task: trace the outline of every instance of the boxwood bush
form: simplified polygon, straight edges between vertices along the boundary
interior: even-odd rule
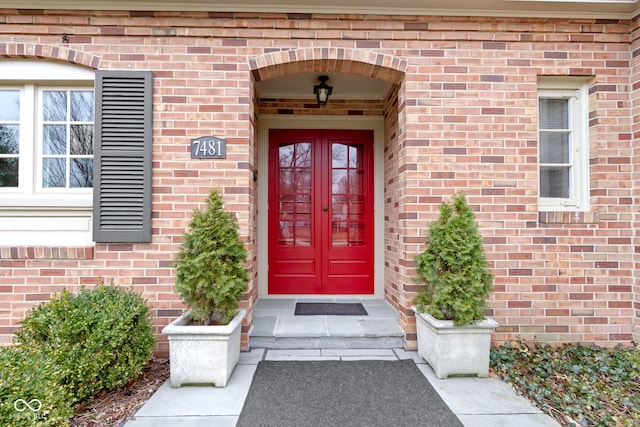
[[[17,346],[0,348],[0,425],[17,427],[38,425],[47,426],[62,426],[67,425],[74,412],[73,404],[74,399],[68,388],[63,385],[64,372],[62,368],[56,365],[48,353],[34,351]]]
[[[86,401],[102,390],[110,390],[125,384],[140,373],[150,358],[154,340],[145,300],[138,294],[120,287],[99,283],[95,289],[83,288],[79,293],[74,294],[66,290],[46,303],[35,307],[22,322],[22,330],[16,334],[17,345],[2,352],[2,369],[0,390],[12,383],[8,396],[3,396],[3,404],[9,405],[8,409],[3,406],[0,421],[0,425],[16,425],[18,411],[13,406],[17,398],[29,402],[33,399],[38,399],[44,407],[36,413],[41,415],[38,421],[44,425],[58,425],[58,418],[70,417],[68,408],[79,402]]]

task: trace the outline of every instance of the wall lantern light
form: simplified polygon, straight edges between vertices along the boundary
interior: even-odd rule
[[[330,78],[326,75],[322,75],[317,78],[321,83],[314,86],[314,93],[317,97],[318,104],[323,105],[327,104],[328,99],[332,92],[333,87],[326,84],[326,81]]]

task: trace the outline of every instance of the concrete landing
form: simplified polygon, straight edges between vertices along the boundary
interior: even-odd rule
[[[438,379],[431,368],[418,356],[417,352],[398,349],[355,349],[275,350],[255,349],[241,355],[240,364],[236,367],[226,388],[204,387],[184,387],[173,390],[167,381],[135,415],[125,426],[130,427],[180,426],[191,427],[217,426],[222,427],[234,427],[242,410],[255,371],[260,360],[395,360],[413,359],[434,388],[466,427],[559,427],[558,423],[534,406],[526,399],[518,395],[510,385],[496,378],[460,378]]]
[[[250,348],[285,349],[345,349],[402,348],[404,334],[398,323],[398,314],[390,304],[381,299],[286,298],[268,298],[258,300],[254,307],[253,315],[254,325],[250,333]],[[294,316],[296,302],[361,302],[369,314],[366,316]]]

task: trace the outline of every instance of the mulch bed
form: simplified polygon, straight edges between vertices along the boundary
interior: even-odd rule
[[[136,412],[155,392],[169,377],[169,359],[152,359],[143,370],[141,375],[124,386],[97,396],[90,402],[76,407],[75,415],[70,422],[71,427],[120,426]]]

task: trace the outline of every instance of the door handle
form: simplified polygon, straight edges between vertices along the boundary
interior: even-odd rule
[[[323,211],[327,212],[328,210],[328,206],[323,206]]]

